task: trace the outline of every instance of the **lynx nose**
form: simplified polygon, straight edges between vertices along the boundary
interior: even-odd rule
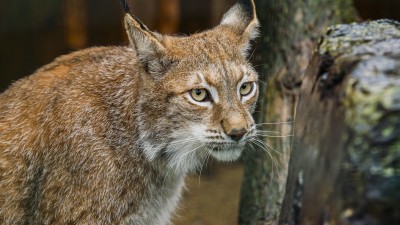
[[[243,136],[247,133],[247,130],[244,128],[239,129],[241,130],[237,129],[233,129],[229,134],[228,132],[228,135],[232,140],[238,141],[241,140]]]

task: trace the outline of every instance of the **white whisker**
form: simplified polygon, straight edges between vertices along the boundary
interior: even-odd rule
[[[270,148],[276,152],[276,153],[281,154],[276,150],[274,149],[270,146],[265,146],[265,143],[260,140],[254,138],[252,144],[256,145],[258,147],[262,150],[264,151],[270,156],[272,165],[273,165],[272,168],[276,167],[275,168],[278,176],[280,176],[278,165],[278,163],[276,159],[273,156],[269,150],[269,148]],[[254,146],[252,146],[253,148],[254,150]],[[273,171],[272,172],[273,174]]]
[[[280,138],[293,137],[293,134],[285,135],[273,135],[261,134],[257,134],[257,136],[272,138]]]
[[[281,134],[281,132],[277,131],[268,131],[258,130],[255,132],[260,133],[270,133]]]
[[[287,124],[291,124],[295,122],[296,121],[287,121],[283,122],[275,122],[265,123],[261,123],[255,124],[256,126],[269,125],[276,125]]]
[[[258,139],[254,139],[254,141],[262,145],[267,148],[271,149],[279,155],[283,154],[282,153],[272,147],[272,145],[270,145],[270,144]]]

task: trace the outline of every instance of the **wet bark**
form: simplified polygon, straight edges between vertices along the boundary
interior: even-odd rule
[[[294,129],[295,133],[285,200],[283,205],[279,224],[295,225],[300,224],[376,225],[391,225],[400,224],[400,62],[400,23],[384,20],[359,24],[337,25],[329,28],[323,36],[308,68],[301,90]]]
[[[330,25],[351,20],[355,17],[351,0],[285,0],[275,1],[255,0],[258,15],[261,25],[261,36],[258,40],[252,60],[260,76],[260,100],[258,109],[255,115],[259,130],[269,131],[260,136],[261,141],[272,147],[264,146],[260,143],[253,145],[254,149],[250,148],[243,156],[245,168],[241,196],[239,219],[240,225],[277,224],[279,213],[284,196],[290,151],[292,140],[290,136],[294,119],[296,104],[298,98],[299,88],[302,82],[304,72],[310,60],[312,52],[323,29]],[[277,123],[278,124],[263,124],[261,123]]]

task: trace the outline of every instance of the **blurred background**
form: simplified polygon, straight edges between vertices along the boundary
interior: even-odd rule
[[[18,0],[10,1],[0,0],[0,92],[4,91],[12,82],[30,74],[40,67],[50,62],[57,56],[92,46],[126,45],[128,41],[123,30],[123,14],[118,0]],[[174,220],[175,225],[229,225],[236,224],[242,172],[241,161],[235,164],[223,165],[212,162],[201,174],[188,177],[187,188],[183,195],[183,201]],[[224,12],[233,4],[236,0],[130,0],[132,12],[146,24],[150,29],[167,34],[191,34],[217,25]],[[400,20],[400,0],[354,0],[354,5],[357,9],[360,19],[367,20],[386,18]]]

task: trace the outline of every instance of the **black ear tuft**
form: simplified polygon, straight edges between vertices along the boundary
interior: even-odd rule
[[[144,26],[144,23],[139,20],[136,16],[131,13],[131,9],[129,4],[127,0],[120,0],[120,2],[122,6],[125,13],[130,15],[133,19],[135,19],[143,30],[145,30],[149,31],[149,30],[145,24]]]
[[[130,13],[130,6],[128,2],[126,1],[128,0],[120,0],[120,2],[122,6],[125,13]]]

